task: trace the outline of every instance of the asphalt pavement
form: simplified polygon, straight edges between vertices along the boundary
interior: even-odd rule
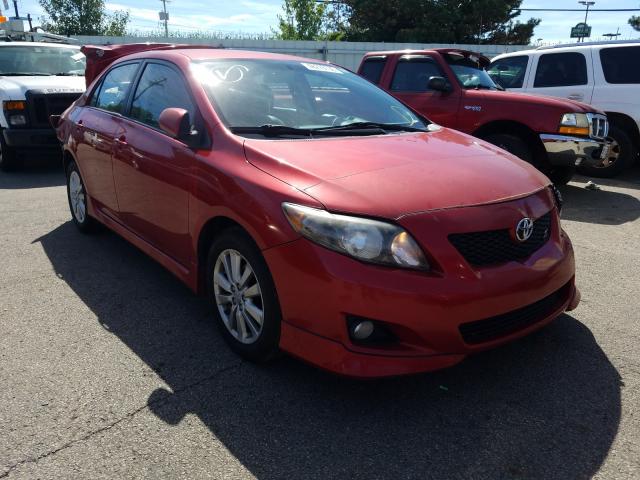
[[[207,305],[158,264],[108,230],[89,237],[78,233],[70,221],[62,173],[56,168],[40,167],[0,176],[0,478],[84,479],[113,478],[405,479],[454,478],[520,479],[640,479],[640,167],[617,180],[594,180],[602,190],[585,190],[586,178],[580,177],[563,189],[566,202],[562,222],[574,242],[582,301],[578,309],[561,317],[541,331],[515,343],[470,358],[450,370],[408,377],[364,382],[335,377],[286,356],[261,367],[242,361],[227,348],[212,322]]]

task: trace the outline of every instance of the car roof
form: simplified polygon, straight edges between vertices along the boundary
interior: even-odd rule
[[[289,61],[325,63],[330,63],[322,60],[275,53],[246,50],[227,49],[201,46],[194,46],[190,48],[162,48],[151,50],[137,52],[126,56],[126,58],[143,58],[147,57],[160,58],[170,58],[179,55],[185,56],[191,60],[236,59],[259,59]]]
[[[501,54],[493,58],[492,61],[498,59],[520,55],[526,55],[540,51],[545,52],[552,52],[555,50],[572,51],[599,47],[614,48],[619,48],[633,46],[640,46],[640,42],[636,40],[630,41],[626,40],[624,41],[598,42],[572,43],[573,44],[562,44],[550,46],[547,46],[512,52]]]
[[[38,46],[45,47],[66,48],[79,49],[81,46],[60,43],[46,42],[37,42],[21,41],[1,42],[0,40],[0,47],[25,46]]]
[[[490,62],[489,58],[482,54],[474,51],[456,48],[430,48],[426,49],[411,49],[399,50],[383,51],[367,52],[364,57],[366,58],[371,57],[377,57],[391,55],[420,55],[434,52],[442,54],[451,53],[464,55],[465,57],[471,55],[476,56],[481,59],[483,65],[488,65]]]

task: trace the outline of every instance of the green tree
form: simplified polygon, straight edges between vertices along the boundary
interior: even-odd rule
[[[406,0],[395,2],[387,0],[344,0],[350,9],[349,26],[345,36],[348,40],[427,43],[458,43],[467,44],[495,42],[517,44],[528,44],[532,36],[534,28],[541,23],[539,19],[529,19],[525,24],[514,19],[521,13],[517,9],[523,0]]]
[[[640,31],[640,16],[635,16],[634,14],[628,21],[629,25],[631,25],[636,31]]]
[[[278,30],[274,32],[278,38],[285,40],[315,40],[323,38],[323,28],[325,20],[326,5],[312,0],[285,0],[282,7],[284,15],[278,15]]]
[[[42,26],[45,30],[62,35],[109,35],[120,36],[124,34],[130,17],[129,12],[121,10],[115,11],[112,15],[106,12],[104,0],[39,0],[40,5],[46,13]]]

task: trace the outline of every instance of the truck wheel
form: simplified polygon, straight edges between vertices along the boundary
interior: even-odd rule
[[[0,129],[0,170],[7,172],[16,170],[19,166],[19,162],[15,150],[8,146],[5,141],[2,131]]]
[[[595,177],[606,178],[614,177],[633,165],[637,155],[637,152],[630,137],[626,131],[614,125],[610,125],[609,140],[612,142],[610,148],[609,155],[597,165],[583,165],[579,167],[579,172],[583,174]]]
[[[573,177],[576,172],[576,168],[572,166],[563,166],[561,167],[554,167],[548,174],[548,176],[552,181],[555,185],[566,185]]]
[[[484,137],[484,140],[497,146],[509,152],[530,164],[534,164],[534,158],[532,150],[521,138],[515,135],[507,134],[492,134]]]

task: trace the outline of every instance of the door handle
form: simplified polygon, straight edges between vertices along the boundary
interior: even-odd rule
[[[573,94],[569,94],[567,98],[573,100],[582,100],[584,97],[584,95],[579,93],[575,93]]]
[[[115,141],[118,144],[123,145],[127,145],[126,138],[124,135],[120,135],[122,136],[116,138]]]

